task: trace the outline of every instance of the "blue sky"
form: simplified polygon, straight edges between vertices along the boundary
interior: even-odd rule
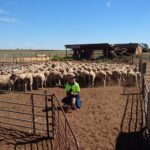
[[[115,43],[127,43],[132,42],[147,43],[150,47],[150,0],[0,0],[0,48],[20,48],[27,49],[25,48],[38,49],[64,49],[64,44],[89,43],[104,43],[106,42],[114,44]]]

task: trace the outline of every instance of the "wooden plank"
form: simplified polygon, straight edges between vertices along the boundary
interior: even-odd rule
[[[150,132],[150,91],[148,94],[148,99],[147,112],[147,127]]]
[[[147,85],[149,88],[150,90],[150,63],[147,63],[146,71],[146,75]]]

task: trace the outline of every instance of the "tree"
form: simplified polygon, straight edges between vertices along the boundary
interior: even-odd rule
[[[147,51],[145,52],[149,51],[149,47],[147,43],[140,43],[141,47],[142,45],[143,51]]]
[[[139,44],[145,49],[149,49],[149,48],[148,44],[144,43]]]

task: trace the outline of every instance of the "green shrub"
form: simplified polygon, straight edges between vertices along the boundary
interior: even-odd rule
[[[71,57],[63,57],[63,60],[66,61],[72,61],[75,60]]]
[[[52,60],[59,61],[61,59],[60,56],[56,55],[55,54],[52,58]]]

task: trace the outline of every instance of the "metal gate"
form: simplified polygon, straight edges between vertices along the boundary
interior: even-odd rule
[[[6,91],[1,91],[0,100],[0,131],[1,133],[0,140],[4,140],[6,144],[14,145],[15,149],[22,149],[17,146],[37,143],[44,140],[49,141],[49,146],[47,146],[47,150],[48,149],[56,150],[54,149],[62,150],[75,149],[79,150],[79,145],[74,133],[70,125],[58,99],[54,94],[47,94],[46,90],[43,94],[34,93],[12,92],[11,94]],[[40,146],[35,149],[39,149]],[[29,147],[25,148],[29,150]],[[30,149],[34,149],[31,146]]]
[[[54,93],[50,100],[48,101],[51,101],[52,111],[52,115],[54,119],[52,123],[54,126],[52,128],[53,132],[53,136],[55,143],[52,145],[54,145],[54,149],[61,150],[79,150],[79,144],[73,131],[68,121],[64,111],[61,106],[60,102],[59,101],[55,95]]]

